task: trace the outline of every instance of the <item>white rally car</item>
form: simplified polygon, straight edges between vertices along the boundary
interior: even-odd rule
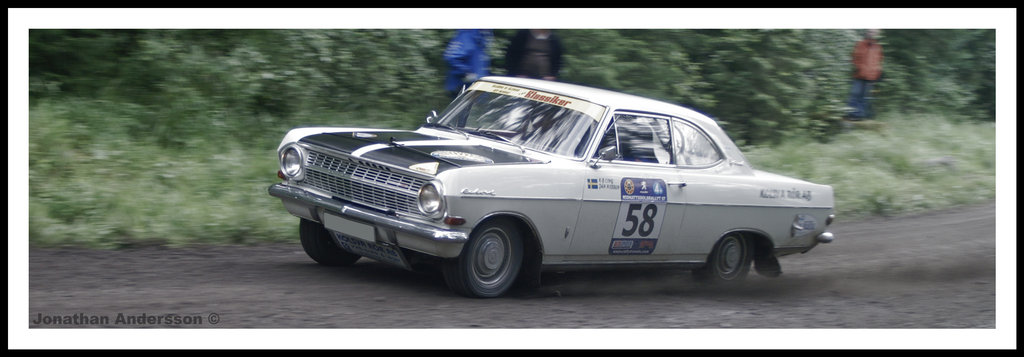
[[[518,280],[538,287],[542,269],[552,267],[637,264],[673,264],[692,270],[697,277],[713,281],[741,280],[752,269],[767,277],[781,274],[777,257],[807,251],[834,238],[826,229],[833,219],[833,188],[754,169],[714,120],[681,106],[626,94],[558,82],[488,76],[472,85],[439,115],[431,115],[417,131],[358,128],[297,128],[288,132],[278,148],[282,183],[271,185],[269,194],[281,199],[288,212],[300,218],[300,240],[307,254],[323,265],[348,265],[363,257],[412,269],[429,263],[441,267],[448,286],[457,293],[477,297],[501,296]]]

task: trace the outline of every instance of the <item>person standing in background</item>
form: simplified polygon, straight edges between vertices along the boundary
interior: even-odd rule
[[[881,78],[882,71],[883,53],[882,47],[877,39],[880,31],[876,29],[866,30],[863,39],[855,45],[852,55],[852,62],[854,66],[853,81],[848,105],[852,108],[847,117],[851,120],[862,120],[873,116],[869,100],[870,93],[875,82]]]
[[[559,37],[550,30],[519,30],[511,41],[506,52],[506,66],[509,76],[536,78],[548,80],[557,80],[562,64],[562,45]]]
[[[468,29],[470,30],[456,30],[455,34],[448,44],[443,56],[449,68],[445,83],[445,89],[449,96],[453,99],[460,94],[463,87],[471,84],[480,78],[490,74],[490,58],[487,51],[493,40],[492,30]]]

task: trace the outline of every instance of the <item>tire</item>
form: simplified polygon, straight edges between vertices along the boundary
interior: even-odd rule
[[[753,245],[750,240],[739,234],[733,233],[722,237],[716,244],[703,267],[693,271],[694,277],[701,281],[712,282],[730,282],[742,280],[748,275],[753,257]]]
[[[516,225],[506,220],[493,220],[482,225],[476,229],[464,247],[459,257],[448,261],[442,266],[445,280],[450,289],[459,294],[471,297],[489,298],[501,296],[510,289],[517,277],[522,265],[524,248],[521,235]]]
[[[335,244],[331,235],[321,224],[311,221],[305,219],[301,219],[300,226],[300,240],[303,248],[307,255],[319,264],[329,266],[348,266],[354,264],[360,257],[360,256],[345,250]]]

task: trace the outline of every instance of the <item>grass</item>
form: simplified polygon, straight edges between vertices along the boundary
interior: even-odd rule
[[[283,212],[280,202],[267,195],[267,187],[276,181],[276,140],[253,140],[251,147],[240,137],[215,137],[189,143],[183,148],[167,149],[147,139],[145,134],[132,135],[120,124],[129,121],[107,118],[103,129],[90,128],[82,124],[98,111],[109,111],[110,105],[100,103],[69,103],[37,106],[30,111],[29,166],[29,238],[31,244],[41,246],[69,245],[108,248],[145,244],[181,245],[197,243],[253,243],[293,239],[297,231],[296,220]]]
[[[297,219],[285,212],[279,200],[267,195],[266,187],[278,181],[274,149],[289,124],[267,130],[276,134],[257,138],[235,137],[229,129],[211,128],[194,137],[176,139],[181,145],[171,148],[149,137],[144,129],[132,125],[140,115],[153,115],[142,108],[117,103],[86,101],[68,101],[57,103],[40,103],[30,108],[29,145],[28,239],[32,246],[79,246],[97,248],[119,248],[137,245],[242,244],[297,240]],[[877,130],[850,130],[829,143],[791,141],[775,147],[751,147],[744,150],[756,168],[831,185],[836,189],[838,216],[848,218],[925,211],[994,199],[995,193],[995,126],[991,123],[969,123],[925,115],[879,117]],[[366,123],[385,122],[391,118],[366,119]],[[306,118],[310,122],[325,122],[320,118]]]
[[[870,125],[868,130],[856,127],[839,135],[830,143],[790,141],[775,147],[748,148],[744,150],[750,161],[758,168],[815,182],[832,185],[835,191],[837,216],[847,218],[922,212],[987,201],[995,198],[995,123],[966,123],[929,115],[883,115]]]

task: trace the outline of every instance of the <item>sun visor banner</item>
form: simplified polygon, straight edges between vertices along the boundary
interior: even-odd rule
[[[605,107],[597,104],[575,98],[528,89],[507,85],[481,81],[477,81],[468,90],[476,90],[517,97],[528,99],[570,109],[584,113],[598,122],[605,112]]]

